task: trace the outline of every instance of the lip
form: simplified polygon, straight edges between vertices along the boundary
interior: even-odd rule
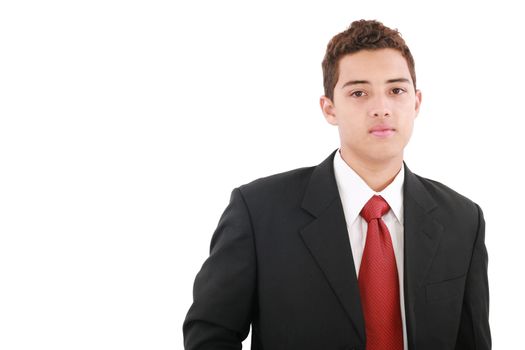
[[[396,129],[390,126],[381,124],[373,127],[369,130],[369,133],[377,137],[379,137],[383,138],[388,137],[394,134],[396,130]]]

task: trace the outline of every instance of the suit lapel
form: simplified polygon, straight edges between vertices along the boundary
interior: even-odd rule
[[[307,226],[301,230],[303,241],[316,261],[343,307],[360,337],[363,343],[365,339],[365,328],[359,294],[359,289],[344,214],[339,195],[333,169],[333,159],[335,151],[327,159],[314,169],[301,206],[316,218]]]
[[[417,176],[412,173],[405,164],[404,205],[404,271],[405,309],[406,313],[408,334],[410,348],[415,348],[414,335],[416,334],[415,313],[415,296],[418,289],[422,287],[431,265],[440,242],[443,230],[443,226],[436,220],[433,213],[438,207],[427,190]]]

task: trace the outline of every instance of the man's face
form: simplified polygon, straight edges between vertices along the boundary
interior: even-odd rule
[[[392,161],[403,161],[403,151],[409,140],[413,129],[413,123],[418,113],[421,100],[421,91],[415,91],[406,60],[399,51],[392,49],[379,49],[362,51],[344,56],[339,60],[339,76],[334,91],[333,101],[324,96],[320,100],[324,116],[330,124],[338,126],[341,143],[341,151],[345,160],[354,160],[368,165],[379,164]]]

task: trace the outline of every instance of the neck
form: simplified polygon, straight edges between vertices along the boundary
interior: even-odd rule
[[[376,192],[379,192],[386,188],[393,181],[403,165],[403,156],[402,154],[398,157],[385,160],[385,159],[375,161],[373,160],[364,160],[354,156],[343,148],[341,148],[341,156],[345,163],[353,169],[366,183],[370,188]]]

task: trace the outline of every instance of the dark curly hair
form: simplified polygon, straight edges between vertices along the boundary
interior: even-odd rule
[[[333,101],[333,92],[339,76],[339,61],[344,55],[355,53],[362,50],[374,50],[388,48],[398,50],[406,60],[415,89],[416,85],[415,63],[411,53],[404,40],[396,29],[391,29],[385,26],[380,22],[373,20],[359,20],[352,23],[348,29],[334,36],[328,44],[324,58],[322,62],[324,90],[326,97]]]

